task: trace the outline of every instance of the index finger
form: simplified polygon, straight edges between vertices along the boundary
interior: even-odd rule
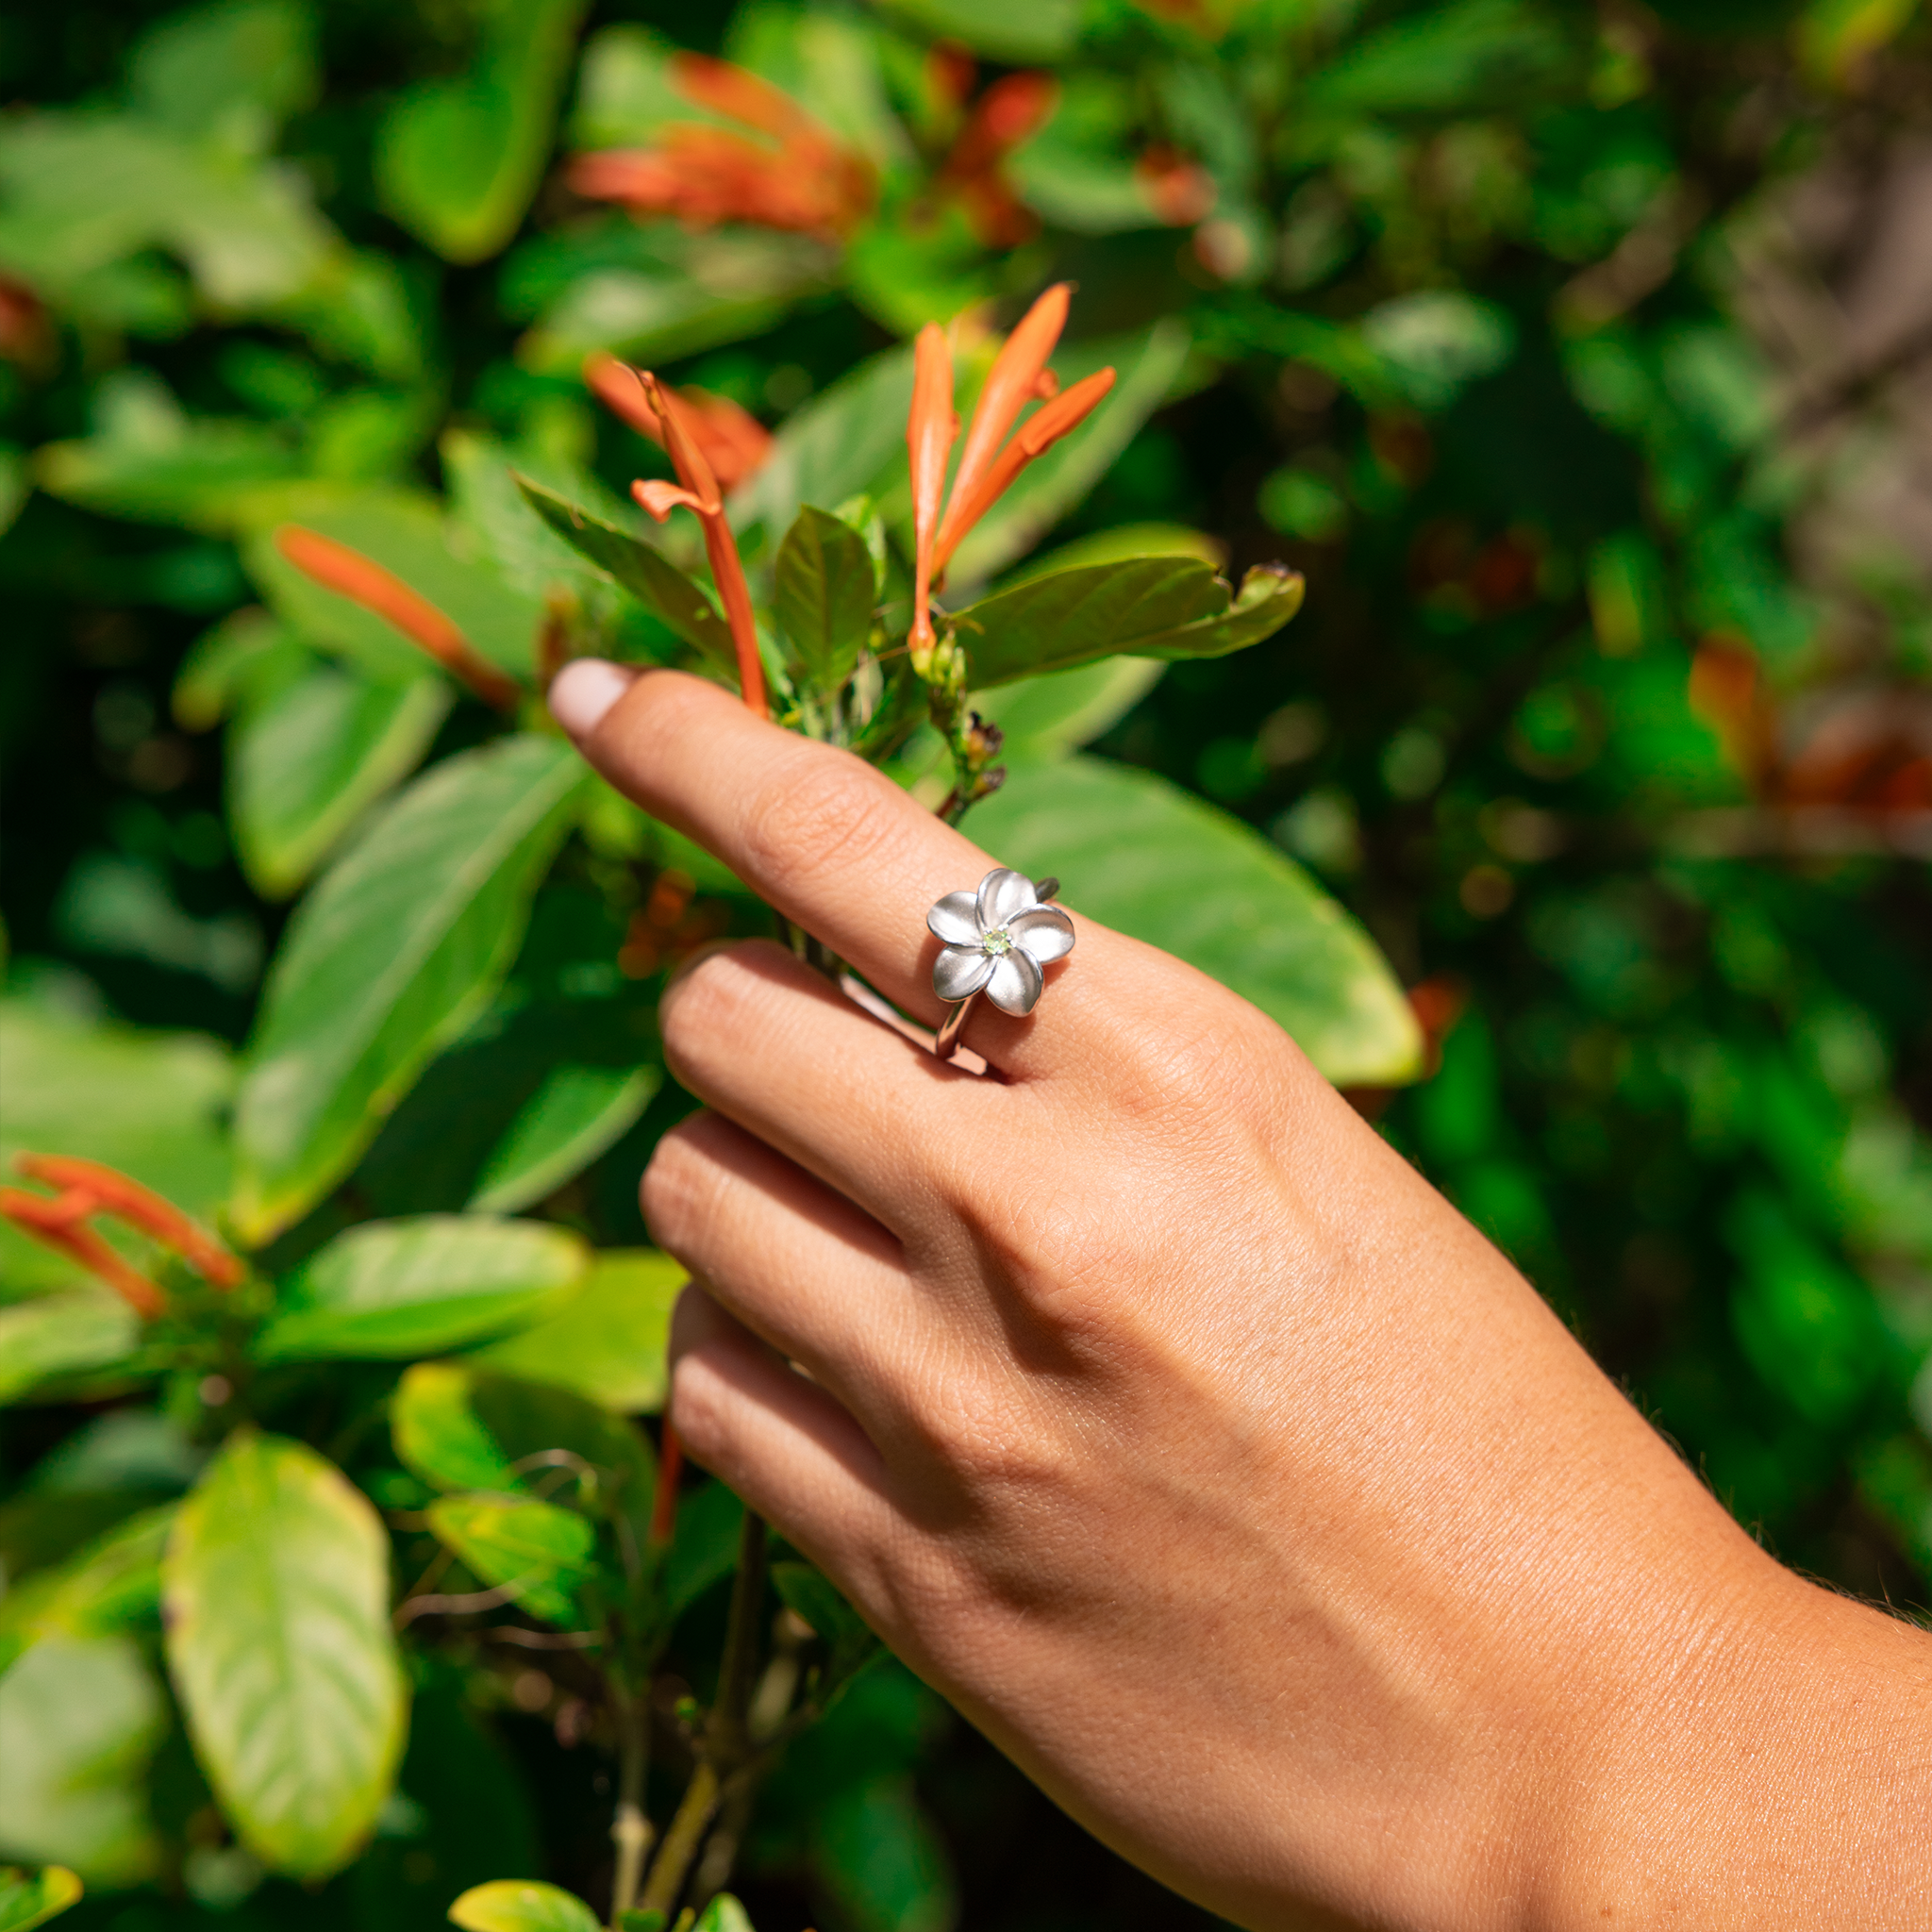
[[[621,667],[578,659],[552,685],[551,708],[597,772],[651,813],[712,852],[772,905],[824,942],[887,997],[936,1026],[946,1009],[932,989],[931,967],[939,947],[925,926],[925,912],[943,893],[974,888],[999,861],[923,808],[891,780],[849,752],[795,734],[758,718],[719,687],[678,672],[652,671],[628,676]],[[1069,1063],[1069,1038],[1107,1020],[1091,990],[1107,977],[1094,955],[1139,945],[1082,920],[1077,926],[1081,956],[1072,969],[1054,969],[1042,1008],[1052,1017],[1043,1030],[980,1002],[967,1029],[967,1042],[1006,1070],[1024,1075]]]

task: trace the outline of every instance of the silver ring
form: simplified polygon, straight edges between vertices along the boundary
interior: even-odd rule
[[[932,971],[934,992],[952,1008],[935,1038],[934,1052],[948,1058],[962,1030],[973,1003],[982,991],[1003,1011],[1020,1018],[1031,1012],[1044,988],[1042,967],[1067,956],[1075,944],[1073,921],[1063,909],[1048,903],[1058,890],[1058,878],[1032,881],[1017,871],[998,868],[985,876],[976,892],[963,890],[946,893],[930,908],[925,923],[943,946]]]

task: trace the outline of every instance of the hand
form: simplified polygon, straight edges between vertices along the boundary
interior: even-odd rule
[[[1801,1583],[1760,1552],[1600,1374],[1522,1276],[1345,1106],[1272,1021],[1188,966],[1079,917],[1077,947],[1027,1021],[979,1006],[964,1037],[997,1076],[941,1064],[773,944],[712,954],[672,987],[661,1011],[671,1068],[708,1108],[663,1140],[642,1182],[653,1235],[694,1274],[676,1319],[671,1415],[690,1449],[828,1571],[887,1641],[1090,1829],[1175,1889],[1250,1927],[1923,1924],[1928,1784],[1922,1744],[1932,1649],[1920,1633]],[[924,908],[998,862],[852,757],[774,729],[696,679],[580,664],[560,678],[552,705],[598,770],[654,814],[702,842],[905,1011],[938,1024]]]

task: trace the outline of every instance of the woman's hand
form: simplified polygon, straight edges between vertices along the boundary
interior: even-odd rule
[[[1077,948],[1026,1021],[976,1008],[964,1039],[999,1077],[943,1065],[770,943],[712,953],[671,988],[661,1012],[670,1066],[708,1108],[664,1138],[642,1182],[653,1235],[694,1274],[677,1316],[671,1414],[690,1449],[826,1569],[889,1643],[1089,1828],[1170,1885],[1243,1924],[1460,1927],[1924,1924],[1928,1643],[1916,1632],[1802,1584],[1761,1553],[1601,1374],[1521,1275],[1344,1105],[1272,1021],[1193,969],[1079,916]],[[552,706],[597,769],[652,813],[700,841],[904,1010],[937,1024],[925,908],[998,863],[854,758],[773,728],[697,679],[580,663],[558,680]]]

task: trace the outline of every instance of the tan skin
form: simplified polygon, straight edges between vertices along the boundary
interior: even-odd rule
[[[1601,1373],[1520,1274],[1350,1109],[1272,1021],[1180,961],[1080,917],[1077,947],[1026,1021],[976,1007],[965,1041],[997,1074],[942,1065],[771,943],[713,953],[672,986],[661,1014],[671,1067],[708,1108],[663,1140],[641,1184],[653,1235],[693,1272],[675,1322],[671,1414],[690,1449],[827,1570],[890,1645],[1090,1830],[1170,1886],[1246,1927],[1922,1927],[1932,1919],[1932,1639],[1798,1579],[1752,1542]],[[855,758],[770,726],[698,679],[575,665],[552,703],[596,769],[652,813],[699,841],[908,1013],[937,1024],[925,908],[998,862]]]

